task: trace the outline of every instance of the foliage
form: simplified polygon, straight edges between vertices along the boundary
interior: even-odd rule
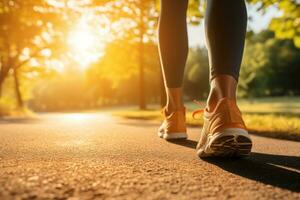
[[[5,0],[0,2],[0,100],[2,105],[6,104],[9,110],[14,103],[22,107],[24,100],[38,110],[54,110],[56,105],[59,108],[71,109],[96,107],[102,105],[120,103],[138,103],[145,107],[146,103],[159,102],[161,93],[162,84],[159,59],[157,51],[155,31],[158,19],[159,5],[159,0],[122,0],[118,1],[110,0],[95,1],[75,0],[58,1],[32,0]],[[271,31],[265,31],[259,34],[249,33],[248,35],[240,81],[239,96],[299,95],[298,67],[299,63],[299,34],[299,0],[248,0],[249,3],[260,5],[259,9],[264,10],[270,6],[277,7],[283,16],[273,19],[269,27]],[[79,52],[77,48],[71,49],[68,40],[79,20],[87,16],[89,17],[88,26],[97,29],[101,33],[108,31],[109,37],[103,37],[99,45],[105,46],[102,57],[88,68],[84,77],[69,69],[79,68],[78,60],[83,57],[75,54],[70,56],[73,52]],[[209,72],[207,54],[205,49],[191,49],[186,68],[184,81],[185,99],[196,99],[206,97],[208,92],[208,78]],[[205,0],[189,0],[188,20],[189,24],[199,24],[204,14]],[[75,37],[76,48],[83,47],[83,41]],[[84,55],[93,54],[86,51]]]
[[[291,39],[293,40],[296,47],[300,48],[300,1],[298,0],[279,0],[281,1],[273,0],[248,0],[248,2],[260,5],[259,10],[262,10],[271,6],[278,8],[278,10],[283,14],[279,17],[273,18],[269,27],[271,29],[270,30],[274,31],[277,38],[280,39]]]
[[[44,64],[45,59],[49,59],[51,55],[54,55],[57,50],[63,48],[61,42],[61,31],[68,27],[66,16],[61,13],[59,9],[55,9],[42,0],[30,0],[26,1],[16,0],[6,0],[0,2],[0,51],[1,55],[0,62],[0,93],[4,82],[9,75],[13,75],[15,91],[19,108],[23,106],[23,99],[20,78],[24,72],[26,75],[22,77],[32,77],[41,75],[48,71]],[[60,41],[58,49],[56,41]],[[56,32],[58,27],[60,28],[60,32]]]
[[[207,50],[204,48],[197,48],[193,49],[190,49],[189,56],[187,62],[185,73],[184,83],[184,87],[185,95],[190,99],[197,99],[201,98],[206,97],[209,91],[209,68]]]
[[[88,108],[94,104],[90,99],[87,93],[87,87],[84,78],[80,75],[73,72],[72,75],[67,75],[54,77],[46,81],[40,80],[39,84],[37,84],[33,90],[34,99],[29,102],[29,106],[36,111],[51,111],[66,110],[70,110]]]
[[[191,24],[195,25],[199,24],[199,23],[204,16],[205,1],[203,0],[189,0],[188,9],[188,22]]]
[[[139,43],[135,42],[135,43],[124,40],[116,40],[116,41],[108,45],[104,55],[99,62],[93,64],[87,72],[87,79],[92,88],[99,88],[99,91],[105,89],[101,83],[104,79],[108,84],[104,87],[111,87],[111,92],[114,91],[114,95],[109,96],[115,99],[122,99],[128,102],[129,98],[133,102],[138,102],[138,86],[139,64],[138,49]],[[144,44],[145,53],[144,60],[145,73],[146,75],[145,80],[146,96],[150,99],[153,97],[157,99],[160,93],[160,70],[159,59],[156,45],[150,42]]]
[[[250,34],[247,39],[243,63],[241,69],[239,94],[242,96],[261,96],[296,95],[300,95],[300,82],[297,77],[300,72],[299,66],[300,64],[300,49],[296,48],[294,44],[291,40],[280,40],[273,37],[273,33],[269,31],[264,31],[256,35]]]

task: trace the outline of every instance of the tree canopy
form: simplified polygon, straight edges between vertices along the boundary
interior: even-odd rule
[[[246,0],[250,3],[259,5],[258,10],[264,11],[267,8],[272,6],[277,8],[280,13],[281,11],[281,16],[273,18],[270,24],[269,29],[275,32],[275,36],[279,39],[292,39],[295,44],[299,49],[300,47],[300,1],[298,0],[279,0],[281,1],[273,0]]]

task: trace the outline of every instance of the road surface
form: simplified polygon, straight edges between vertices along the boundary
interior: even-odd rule
[[[194,149],[199,135],[200,128],[189,128],[189,140],[173,143],[159,139],[156,135],[156,131],[159,124],[153,121],[130,120],[113,117],[107,113],[96,113],[74,114],[41,114],[32,119],[0,119],[0,199],[134,199],[189,199],[284,199],[300,199],[300,143],[253,136],[254,146],[252,155],[246,159],[236,160],[222,160],[218,159],[202,160],[197,157]]]

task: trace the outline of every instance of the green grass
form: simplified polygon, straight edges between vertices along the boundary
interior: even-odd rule
[[[250,99],[240,99],[238,102],[240,108],[243,113],[243,117],[247,126],[251,133],[269,137],[299,141],[300,141],[300,97],[281,97],[279,98],[259,98],[248,100]],[[162,120],[161,112],[157,106],[156,108],[148,110],[141,111],[136,109],[131,108],[113,112],[113,114],[119,116],[127,118],[135,119],[154,120]],[[193,126],[201,126],[203,122],[202,118],[199,115],[199,119],[193,119],[191,114],[193,110],[200,108],[193,103],[187,103],[186,105],[188,110],[187,115],[187,124]]]

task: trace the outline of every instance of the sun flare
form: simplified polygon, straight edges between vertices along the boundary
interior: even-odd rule
[[[89,31],[87,30],[77,30],[72,34],[70,35],[69,41],[72,47],[74,47],[76,50],[84,52],[93,48],[94,44],[94,43],[96,40],[95,36]]]
[[[102,30],[97,30],[97,29],[90,26],[89,26],[87,22],[83,20],[81,20],[69,33],[68,41],[67,41],[70,48],[70,51],[75,61],[79,64],[81,69],[85,69],[93,62],[97,61],[103,55],[104,51],[105,43],[102,39],[103,39],[103,32],[100,31]]]

